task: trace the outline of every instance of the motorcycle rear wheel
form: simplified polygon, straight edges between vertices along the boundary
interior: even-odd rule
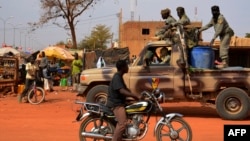
[[[174,117],[170,122],[171,125],[168,125],[164,123],[159,124],[159,125],[156,130],[156,135],[157,141],[176,141],[180,140],[181,141],[192,141],[192,131],[190,126],[189,125],[183,118],[179,117]],[[169,126],[172,126],[173,131],[170,130],[171,127]]]
[[[44,101],[45,97],[45,93],[44,89],[40,87],[36,87],[36,92],[34,92],[34,89],[32,89],[29,91],[27,96],[29,103],[34,104],[39,104]]]
[[[95,134],[100,135],[104,135],[102,136],[109,135],[111,137],[114,132],[115,128],[110,122],[104,119],[102,119],[102,125],[100,125],[101,121],[101,118],[99,117],[86,117],[88,118],[84,119],[80,126],[79,135],[80,141],[110,141],[113,139],[105,139],[101,138],[87,137],[82,135],[82,132]]]

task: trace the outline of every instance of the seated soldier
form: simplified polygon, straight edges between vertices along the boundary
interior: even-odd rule
[[[161,11],[162,18],[165,20],[165,26],[160,29],[156,34],[156,37],[152,37],[152,39],[162,40],[166,40],[170,41],[171,35],[172,34],[171,25],[176,22],[176,19],[169,13],[171,12],[170,9],[167,8],[162,10]]]
[[[152,62],[152,64],[168,64],[169,66],[170,62],[170,56],[168,52],[168,48],[164,47],[162,48],[161,48],[160,52],[160,56],[158,57],[156,53],[154,56]]]
[[[168,52],[168,49],[165,47],[163,47],[160,51],[160,57],[161,61],[160,64],[170,64],[170,56]]]

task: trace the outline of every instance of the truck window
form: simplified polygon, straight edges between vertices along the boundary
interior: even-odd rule
[[[170,59],[171,57],[169,49],[166,47],[159,47],[157,48],[156,49],[154,55],[152,59],[152,61],[151,65],[170,65]]]

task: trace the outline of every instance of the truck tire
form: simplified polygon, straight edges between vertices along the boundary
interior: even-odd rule
[[[99,85],[95,86],[92,88],[90,90],[87,94],[86,98],[86,102],[91,102],[95,103],[106,104],[107,100],[108,92],[108,86],[106,85]]]
[[[216,99],[216,103],[215,101],[217,113],[224,119],[229,120],[240,120],[244,119],[248,116],[250,104],[248,95],[247,94],[244,90],[234,87],[230,87],[223,90],[219,93]]]

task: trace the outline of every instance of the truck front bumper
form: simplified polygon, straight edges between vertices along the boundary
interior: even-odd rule
[[[84,85],[80,85],[82,84],[78,85],[77,91],[78,93],[78,95],[83,95],[86,90],[88,86]]]

